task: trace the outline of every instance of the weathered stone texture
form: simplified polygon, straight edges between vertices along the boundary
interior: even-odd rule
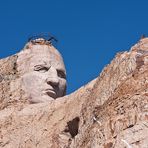
[[[148,148],[148,38],[144,38],[138,42],[135,46],[132,47],[130,51],[117,54],[114,60],[106,67],[104,69],[98,78],[92,81],[75,92],[69,95],[47,103],[31,104],[20,102],[14,103],[15,101],[9,105],[9,95],[7,95],[7,89],[11,89],[9,83],[13,84],[12,82],[19,80],[19,76],[16,74],[7,74],[13,76],[7,80],[3,80],[7,72],[12,72],[12,66],[8,66],[11,62],[8,64],[7,59],[1,60],[0,65],[9,69],[0,71],[2,81],[0,83],[1,90],[0,95],[1,104],[0,119],[0,147],[9,148],[61,148],[67,148],[65,147],[74,148],[122,148],[126,147],[131,148]],[[17,90],[16,85],[13,93],[14,94]],[[24,96],[20,94],[20,99]],[[13,101],[18,99],[12,98]],[[6,66],[3,63],[7,63]]]

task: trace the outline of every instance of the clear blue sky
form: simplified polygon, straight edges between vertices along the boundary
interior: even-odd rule
[[[96,77],[97,77],[102,70],[104,66],[108,64],[113,58],[117,52],[127,50],[134,44],[137,42],[142,34],[148,35],[148,0],[0,0],[0,58],[6,57],[20,51],[26,42],[29,35],[42,32],[50,32],[57,37],[59,41],[56,46],[63,55],[67,71],[68,85],[68,93],[72,92]]]

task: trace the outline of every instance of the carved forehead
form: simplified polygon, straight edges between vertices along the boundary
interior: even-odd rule
[[[51,64],[55,66],[62,66],[64,69],[64,65],[63,60],[59,52],[53,48],[50,48],[46,49],[48,48],[43,48],[43,49],[44,50],[40,49],[35,50],[35,48],[32,53],[32,57],[30,59],[31,63],[37,63],[41,62],[42,63]]]
[[[41,45],[30,45],[29,48],[25,48],[22,52],[19,53],[18,64],[19,65],[23,67],[21,68],[20,69],[22,72],[23,70],[22,68],[24,68],[25,72],[28,68],[29,71],[30,66],[31,66],[36,63],[39,64],[41,61],[41,63],[46,62],[53,65],[54,66],[58,66],[58,67],[63,69],[64,71],[65,69],[65,68],[62,56],[61,55],[53,46]],[[22,61],[26,61],[24,62],[22,64]]]
[[[60,53],[59,54],[58,50],[56,50],[53,46],[41,45],[33,45],[30,49],[31,54],[36,55],[45,55],[50,56],[50,57],[55,59],[58,60],[63,60]]]
[[[45,64],[49,65],[50,64],[51,65],[56,67],[54,68],[60,68],[65,69],[65,68],[62,58],[52,53],[50,54],[43,54],[43,53],[40,55],[32,55],[32,56],[29,60],[28,62],[30,62],[30,66],[37,64],[37,65],[40,64]]]

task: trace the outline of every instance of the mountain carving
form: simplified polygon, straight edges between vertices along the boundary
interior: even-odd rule
[[[110,64],[106,66],[98,77],[71,94],[56,99],[55,101],[31,104],[28,100],[27,96],[21,88],[20,78],[22,77],[19,71],[17,62],[18,54],[0,60],[0,137],[0,147],[5,148],[82,148],[126,148],[124,147],[133,148],[148,148],[148,38],[143,38],[128,51],[117,54]]]

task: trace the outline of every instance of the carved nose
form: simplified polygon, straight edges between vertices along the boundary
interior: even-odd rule
[[[48,77],[46,81],[47,83],[48,84],[53,86],[57,86],[59,84],[59,80],[58,77]]]
[[[57,72],[55,68],[51,67],[49,70],[48,75],[46,80],[47,84],[54,86],[57,86],[59,83],[59,79],[57,75]]]

